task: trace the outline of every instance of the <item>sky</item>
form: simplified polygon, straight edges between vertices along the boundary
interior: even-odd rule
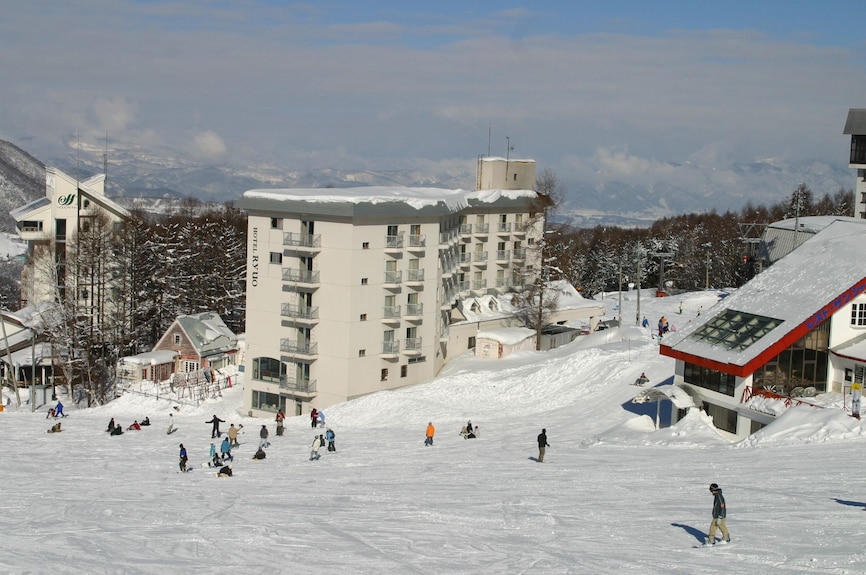
[[[499,360],[457,356],[434,382],[371,395],[326,408],[326,421],[336,434],[336,451],[309,461],[313,435],[308,416],[289,417],[284,437],[275,437],[273,421],[242,416],[240,386],[225,390],[220,398],[178,405],[133,392],[96,409],[80,407],[61,394],[67,413],[61,433],[48,434],[50,398],[17,407],[13,398],[0,415],[3,449],[0,571],[15,573],[272,573],[274,568],[323,574],[509,574],[628,573],[685,575],[806,573],[845,575],[866,572],[862,538],[866,502],[861,475],[866,423],[847,416],[839,395],[827,394],[813,398],[821,407],[780,408],[777,420],[741,443],[724,440],[707,417],[696,411],[670,428],[664,405],[661,430],[654,429],[655,405],[631,403],[643,389],[630,384],[644,371],[654,387],[671,383],[674,360],[660,355],[650,332],[630,327],[597,332],[549,352],[527,351]],[[641,311],[653,319],[664,314],[680,328],[719,298],[715,291],[655,299],[647,289],[641,295]],[[213,414],[242,428],[231,478],[219,478],[207,464]],[[711,521],[710,483],[719,483],[726,497],[731,544],[700,548]],[[104,431],[111,417],[125,427],[147,415],[154,425],[113,438]],[[271,428],[266,460],[251,460],[262,424]],[[543,464],[537,462],[536,437],[544,427],[549,440]],[[179,443],[188,449],[192,472],[178,473]],[[457,433],[469,419],[480,428],[478,439],[466,440]],[[624,294],[623,315],[631,318],[637,305],[634,292]],[[433,447],[423,446],[428,421],[436,427]],[[610,313],[616,314],[618,293],[605,298]],[[165,434],[171,412],[177,432]]]
[[[849,108],[866,106],[857,95],[866,92],[866,43],[858,22],[859,2],[644,2],[633,0],[602,2],[460,2],[412,3],[391,1],[294,3],[270,0],[218,1],[160,0],[41,0],[9,3],[0,22],[0,136],[39,157],[56,157],[61,141],[101,148],[107,138],[111,146],[229,166],[278,166],[290,170],[322,168],[437,171],[460,170],[473,175],[472,161],[479,155],[531,158],[566,181],[670,182],[686,189],[699,184],[697,173],[718,170],[718,185],[732,176],[726,169],[734,163],[780,158],[789,161],[812,159],[847,164],[849,139],[841,134]]]

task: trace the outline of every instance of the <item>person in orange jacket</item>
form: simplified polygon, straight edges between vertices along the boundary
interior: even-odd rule
[[[425,446],[433,446],[433,439],[435,432],[435,428],[432,423],[433,422],[428,422],[428,425],[426,429],[426,433]]]

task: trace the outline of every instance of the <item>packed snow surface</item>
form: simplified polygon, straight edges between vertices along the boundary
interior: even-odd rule
[[[646,388],[671,383],[674,361],[660,355],[650,332],[662,314],[681,326],[713,304],[715,292],[656,299],[643,292],[641,314],[650,317],[650,329],[637,338],[633,328],[604,330],[547,353],[524,352],[499,360],[460,356],[434,382],[395,391],[378,393],[326,409],[326,422],[335,431],[337,451],[309,461],[314,432],[307,416],[288,418],[285,437],[275,437],[273,421],[242,416],[240,388],[227,389],[222,398],[174,411],[166,401],[132,394],[101,407],[86,409],[67,400],[61,433],[47,433],[50,402],[0,412],[0,434],[3,443],[0,573],[206,573],[427,574],[528,573],[743,574],[788,573],[862,574],[866,572],[864,467],[865,425],[844,414],[841,397],[818,396],[822,406],[799,406],[782,413],[775,422],[741,443],[724,440],[704,413],[694,412],[673,427],[667,426],[670,403],[662,403],[662,429],[655,430],[656,403],[632,404],[631,399]],[[213,414],[243,428],[231,478],[220,478],[206,466]],[[695,549],[710,527],[711,482],[720,484],[727,500],[731,545]],[[113,438],[104,431],[110,418],[125,426],[148,415],[154,425]],[[264,461],[252,461],[262,423],[270,427],[272,444]],[[543,464],[537,463],[536,435],[545,427],[550,445]],[[178,473],[178,444],[188,448],[193,472]],[[468,419],[480,427],[478,439],[463,439],[458,432]],[[634,293],[626,294],[622,317],[635,318]],[[423,446],[427,421],[437,426],[433,447]],[[651,381],[643,388],[630,385],[643,371]],[[165,434],[171,412],[178,431]],[[608,310],[618,296],[608,294]]]

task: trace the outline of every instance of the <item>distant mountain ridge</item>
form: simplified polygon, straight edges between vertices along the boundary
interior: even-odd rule
[[[238,200],[247,189],[316,188],[384,185],[441,187],[451,189],[473,187],[475,180],[475,160],[467,158],[466,169],[448,173],[427,173],[421,170],[345,170],[334,167],[293,170],[266,164],[252,164],[241,167],[208,164],[165,150],[158,153],[133,147],[103,149],[76,143],[70,144],[64,157],[47,159],[47,163],[82,179],[107,170],[106,194],[126,205],[147,203],[146,198],[161,199],[164,206],[190,197],[206,202],[228,202]],[[581,227],[598,225],[645,226],[665,216],[711,211],[739,210],[747,203],[771,205],[789,197],[801,182],[806,183],[816,197],[855,187],[855,173],[844,164],[833,164],[816,160],[793,162],[773,159],[727,166],[721,178],[715,166],[689,166],[694,184],[688,188],[667,182],[651,181],[638,185],[612,180],[596,184],[585,181],[569,181],[558,175],[565,193],[565,201],[558,215]],[[45,165],[13,144],[0,140],[0,227],[10,229],[8,211],[43,195]]]

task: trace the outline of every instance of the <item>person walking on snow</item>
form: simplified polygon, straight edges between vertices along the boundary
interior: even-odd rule
[[[279,410],[276,415],[275,419],[276,423],[276,436],[282,436],[284,431],[284,423],[285,415],[283,410]]]
[[[321,457],[318,452],[319,448],[322,446],[322,442],[321,435],[315,435],[312,443],[311,448],[310,460],[317,460]]]
[[[269,432],[267,426],[263,424],[260,431],[260,443],[259,448],[269,447],[268,436],[269,438]]]
[[[538,435],[537,440],[539,451],[538,460],[539,464],[543,462],[545,452],[545,448],[550,446],[547,441],[546,429],[542,429],[541,433]]]
[[[170,413],[170,422],[167,430],[167,434],[172,434],[175,430],[174,424],[173,415],[174,414]]]
[[[211,420],[205,422],[213,424],[212,431],[212,438],[219,438],[221,435],[219,427],[219,424],[225,421],[218,418],[216,414],[214,414]]]
[[[334,441],[335,441],[335,434],[331,428],[328,428],[325,434],[325,438],[328,444],[327,449],[330,452],[336,452]]]
[[[58,400],[58,401],[55,408],[55,412],[54,416],[57,417],[66,417],[66,415],[63,411],[64,407],[62,403]]]
[[[323,411],[319,410],[317,416],[318,426],[324,429],[325,425],[325,415]]]
[[[425,446],[433,446],[433,440],[435,433],[435,428],[432,423],[433,422],[428,422],[428,425],[426,429],[426,433]]]
[[[233,457],[231,454],[231,446],[228,437],[225,437],[222,442],[220,449],[221,455],[223,462],[227,460],[233,461]]]
[[[208,465],[211,467],[221,467],[221,462],[216,450],[215,444],[213,442],[210,444],[209,455],[210,461]]]
[[[314,407],[310,413],[311,423],[311,428],[315,428],[317,424],[318,418],[318,412]]]
[[[187,472],[187,464],[188,458],[187,451],[182,443],[178,445],[180,450],[179,453],[179,467],[181,472]]]
[[[712,483],[708,488],[714,497],[712,512],[713,519],[710,526],[706,544],[715,545],[715,538],[716,530],[719,529],[726,543],[730,542],[730,535],[726,526],[726,503],[720,487],[716,483]]]

